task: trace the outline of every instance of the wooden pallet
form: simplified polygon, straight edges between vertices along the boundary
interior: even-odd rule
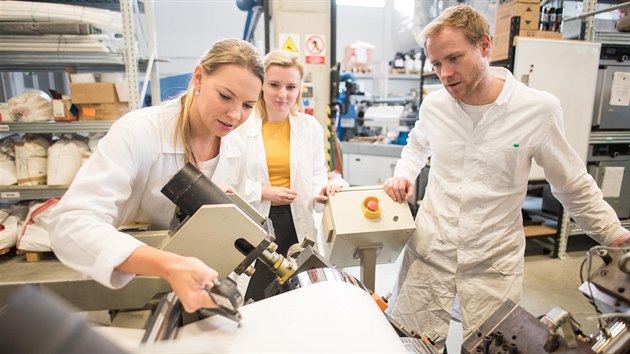
[[[16,254],[24,254],[27,262],[38,262],[47,257],[48,257],[54,253],[50,252],[41,252],[22,250],[16,250]]]
[[[552,236],[556,234],[557,230],[554,228],[549,227],[544,225],[530,225],[524,227],[525,236],[527,237],[546,236]]]
[[[10,253],[12,250],[12,248],[2,248],[4,249],[0,249],[0,256]]]

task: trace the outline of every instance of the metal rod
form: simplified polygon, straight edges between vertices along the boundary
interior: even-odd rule
[[[263,0],[263,5],[264,23],[264,27],[265,49],[265,54],[269,53],[271,45],[270,40],[271,42],[270,35],[270,25],[271,17],[270,10],[271,12],[270,1],[272,0]]]
[[[604,9],[596,10],[580,14],[580,15],[563,19],[564,22],[569,21],[586,18],[597,14],[611,11],[619,9],[626,7],[630,7],[630,1],[621,4],[615,5],[614,5]]]

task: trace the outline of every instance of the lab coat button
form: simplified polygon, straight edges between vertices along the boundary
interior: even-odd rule
[[[470,179],[469,178],[465,178],[464,181],[466,183],[470,183]]]

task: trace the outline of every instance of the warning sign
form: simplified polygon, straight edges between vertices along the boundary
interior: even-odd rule
[[[306,37],[305,46],[305,60],[307,64],[325,64],[326,50],[326,46],[325,39],[324,35],[314,34],[308,34],[304,36]]]
[[[299,34],[287,33],[282,33],[279,35],[279,39],[278,43],[281,45],[281,49],[284,50],[295,53],[298,53],[300,50],[300,38]]]

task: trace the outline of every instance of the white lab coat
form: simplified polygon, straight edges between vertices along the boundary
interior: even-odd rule
[[[290,178],[291,188],[297,191],[296,199],[290,205],[299,243],[305,238],[316,241],[317,229],[314,223],[313,212],[323,212],[323,204],[315,203],[314,198],[327,183],[327,171],[324,146],[323,130],[319,122],[313,116],[301,113],[290,116]],[[246,173],[247,177],[245,199],[263,215],[268,217],[271,204],[270,200],[262,200],[262,187],[270,185],[264,145],[262,135],[262,119],[254,112],[247,121],[239,129],[239,134],[243,137],[247,152]]]
[[[175,123],[181,106],[177,98],[157,106],[134,111],[127,114],[114,123],[107,134],[99,143],[98,150],[82,167],[49,219],[48,227],[54,252],[64,264],[89,276],[111,288],[120,288],[130,281],[133,275],[113,270],[143,243],[128,234],[117,231],[117,227],[137,221],[149,223],[152,229],[169,229],[177,206],[159,191],[184,165],[184,150],[180,140],[173,147]],[[218,185],[229,184],[242,194],[244,190],[243,165],[243,144],[238,134],[232,133],[221,139],[219,160],[211,179]]]
[[[405,255],[398,280],[392,315],[409,329],[434,338],[446,338],[455,292],[459,297],[465,336],[475,329],[507,299],[519,302],[521,296],[525,241],[522,223],[521,207],[526,193],[532,158],[542,167],[555,195],[574,219],[591,237],[606,245],[625,233],[613,209],[603,200],[601,192],[585,168],[585,164],[563,136],[562,113],[559,101],[549,93],[529,88],[514,79],[511,73],[501,68],[492,68],[493,74],[506,81],[503,90],[491,108],[485,113],[476,127],[457,102],[443,89],[427,96],[420,109],[420,119],[412,130],[394,173],[414,181],[427,158],[431,155],[431,170],[425,196],[416,219],[416,230],[405,248]]]

